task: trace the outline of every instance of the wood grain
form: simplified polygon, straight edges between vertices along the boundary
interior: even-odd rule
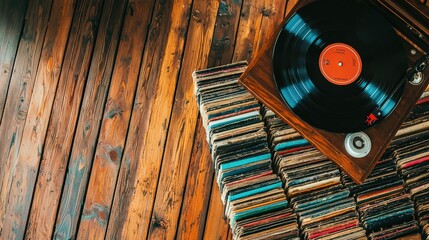
[[[39,121],[40,127],[36,128],[39,138],[36,145],[28,145],[34,148],[37,146],[37,149],[31,149],[31,150],[38,165],[46,164],[46,160],[44,154],[42,159],[41,152],[33,152],[37,150],[43,151],[44,147],[50,113],[52,109],[53,102],[59,79],[63,61],[64,54],[69,33],[76,1],[55,1],[53,5],[53,9],[62,9],[62,11],[55,11],[51,18],[53,20],[48,27],[47,40],[58,38],[56,41],[52,41],[55,45],[49,45],[50,42],[45,41],[48,45],[48,51],[42,54],[42,58],[46,58],[45,62],[45,67],[39,69],[42,73],[37,79],[33,95],[37,96],[41,94],[44,98],[44,102],[35,102],[38,109],[43,107],[43,118]],[[51,237],[58,202],[58,198],[53,197],[55,193],[59,196],[61,189],[61,184],[55,189],[55,181],[51,181],[55,176],[55,170],[51,170],[46,167],[42,167],[36,179],[31,180],[37,183],[35,187],[25,237],[29,239],[47,239]],[[55,26],[60,28],[56,31],[50,31],[51,27],[55,30]],[[46,92],[43,86],[51,86]],[[35,119],[30,118],[26,121],[31,121]],[[56,159],[52,162],[61,162]],[[31,128],[31,124],[27,127]]]
[[[188,173],[186,184],[184,184],[185,188],[179,221],[177,231],[177,239],[202,239],[204,231],[205,222],[207,218],[207,214],[213,180],[214,171],[209,148],[206,138],[205,130],[200,119],[199,119],[194,140],[190,163]]]
[[[13,67],[17,50],[21,32],[23,27],[25,12],[28,4],[28,0],[20,0],[16,1],[5,1],[0,4],[0,27],[0,124],[1,122],[6,98]]]
[[[26,15],[26,21],[19,44],[16,59],[20,59],[14,65],[3,115],[4,117],[0,125],[0,179],[2,179],[0,187],[0,230],[0,238],[17,238],[24,233],[15,230],[12,224],[14,222],[20,222],[20,216],[14,214],[11,210],[15,203],[10,201],[16,199],[16,196],[9,194],[13,192],[12,188],[20,187],[21,181],[14,181],[16,172],[20,172],[23,169],[18,169],[17,160],[25,122],[26,118],[38,67],[52,3],[53,2],[48,0],[39,2],[34,1],[30,1]],[[31,194],[21,197],[31,200]],[[21,225],[16,230],[21,230]],[[22,210],[18,208],[17,211]]]
[[[29,104],[27,118],[24,127],[22,140],[18,149],[16,164],[16,170],[12,181],[21,183],[11,187],[9,194],[9,201],[14,204],[7,208],[6,216],[15,216],[9,220],[15,230],[16,234],[13,238],[22,238],[25,232],[26,224],[29,213],[39,165],[44,146],[44,142],[54,97],[57,86],[65,49],[72,20],[75,1],[54,1],[52,8],[57,9],[62,9],[62,11],[54,11],[50,16],[42,51],[33,89],[31,99]]]
[[[235,62],[245,60],[250,61],[254,53],[254,47],[258,46],[258,42],[259,40],[258,35],[260,32],[261,25],[264,14],[266,14],[264,6],[264,1],[255,1],[245,0],[243,3],[237,36],[236,44],[233,57],[232,62]]]
[[[67,226],[56,226],[63,229],[67,229],[65,238],[75,238],[81,211],[81,207],[87,186],[88,176],[90,172],[93,157],[96,146],[96,142],[100,126],[99,123],[102,117],[106,97],[112,73],[114,59],[117,47],[119,33],[122,26],[122,20],[124,15],[124,11],[127,1],[117,0],[115,1],[105,1],[103,6],[102,13],[89,71],[86,81],[85,92],[82,103],[78,121],[75,133],[73,146],[71,151],[68,169],[79,169],[78,173],[69,171],[63,190],[60,205],[60,209],[67,209],[65,213],[60,211],[56,222],[66,222]],[[107,216],[102,221],[107,222]],[[91,213],[86,214],[91,216]],[[64,218],[68,220],[63,221]]]
[[[94,52],[87,80],[86,89],[79,120],[73,150],[79,149],[81,155],[86,159],[92,159],[93,151],[97,135],[104,102],[110,79],[114,56],[116,51],[118,35],[121,27],[121,21],[117,21],[122,18],[125,3],[123,1],[115,2],[106,0],[103,11],[104,13],[100,23],[100,29],[95,47],[100,51]],[[34,196],[32,213],[29,226],[27,229],[27,238],[44,239],[49,238],[52,234],[55,212],[46,213],[47,210],[52,208],[57,209],[61,188],[56,190],[57,185],[53,182],[48,180],[59,170],[52,167],[59,166],[52,164],[41,168],[41,172],[38,179],[37,189]],[[71,221],[71,229],[75,228],[80,214],[75,214]],[[76,212],[80,212],[80,202],[74,201],[69,204],[76,204],[75,208],[69,207]],[[72,151],[72,159],[74,156],[76,151]],[[70,198],[68,195],[63,198]],[[73,231],[70,235],[74,235]],[[82,195],[77,195],[76,198]]]
[[[91,38],[91,37],[82,36],[82,42],[80,42],[74,47],[70,47],[70,43],[66,55],[65,54],[66,59],[62,69],[63,70],[61,74],[60,81],[60,86],[63,87],[62,89],[66,88],[68,90],[73,91],[73,84],[71,87],[70,84],[71,84],[78,80],[79,74],[74,72],[73,77],[69,78],[71,79],[64,80],[64,76],[68,75],[64,72],[64,69],[70,70],[71,68],[71,71],[76,70],[71,66],[70,61],[75,61],[75,66],[80,66],[80,64],[85,64],[85,59],[83,58],[78,58],[79,56],[78,47],[83,41],[83,43],[80,47],[86,51],[88,52],[86,53],[91,53],[91,47],[86,44],[86,43],[90,42]],[[72,36],[78,32],[77,26],[78,27],[84,27],[81,25],[79,25],[79,21],[75,18],[74,20],[76,21],[74,25],[74,29],[72,29]],[[68,117],[67,115],[61,114],[65,109],[58,108],[53,112],[58,114],[56,116],[57,118],[62,116],[64,118]],[[52,68],[54,71],[58,66],[58,62],[48,62],[48,68]],[[87,25],[87,31],[91,31],[93,28],[92,24],[96,24],[96,19],[89,19],[95,21],[93,22],[89,21],[90,25]],[[63,9],[59,8],[54,11],[51,13],[56,14],[60,14],[63,12],[57,10],[65,10],[66,14],[67,12],[67,8]],[[34,157],[38,156],[39,158],[42,153],[42,150],[39,145],[39,147],[38,152],[36,156],[32,156]],[[81,79],[85,79],[86,73],[82,73]],[[32,172],[33,176],[30,177],[35,180],[35,172]],[[57,97],[61,96],[61,98],[64,94],[64,90],[61,95],[56,95]],[[58,24],[59,23],[54,21],[51,23],[55,26],[54,24]],[[23,232],[19,234],[23,234],[25,232],[21,229],[19,229]],[[48,46],[53,43],[49,42],[48,41]],[[73,135],[73,130],[69,134]],[[57,134],[52,137],[57,138]],[[75,92],[71,92],[72,96]],[[54,148],[49,148],[47,149],[51,150]],[[32,193],[29,193],[30,196],[32,196]],[[46,115],[47,112],[42,113]],[[62,128],[63,131],[67,131],[67,129],[63,130]],[[51,19],[55,21],[55,18]],[[65,82],[67,82],[67,87],[65,83]],[[30,184],[34,184],[34,181]],[[56,48],[52,51],[57,50]],[[49,65],[51,64],[56,64],[54,65]],[[54,106],[54,111],[55,109],[55,104]],[[76,56],[76,59],[73,57]],[[52,85],[48,86],[52,87]],[[52,124],[52,120],[51,118],[51,122]],[[44,122],[44,124],[46,123],[48,122]],[[67,32],[66,37],[68,34]],[[80,81],[83,82],[83,80]],[[78,92],[75,93],[78,94]],[[55,83],[50,83],[53,84]],[[58,101],[57,99],[56,102]],[[66,109],[69,110],[71,109]],[[49,131],[48,134],[49,136]],[[60,188],[61,190],[61,185]]]
[[[223,218],[224,207],[223,207],[219,190],[219,188],[216,181],[213,181],[212,189],[207,217],[205,224],[204,235],[203,239],[209,239],[224,240],[228,239],[229,226],[226,219]]]
[[[286,1],[282,0],[264,0],[264,6],[262,10],[262,19],[259,34],[255,35],[257,36],[256,44],[253,51],[256,55],[260,51],[269,38],[270,39],[277,29],[282,22],[284,18],[286,6]]]
[[[129,131],[118,178],[112,209],[107,235],[108,239],[130,238],[134,239],[147,237],[153,206],[166,135],[169,123],[174,93],[181,65],[188,22],[183,20],[191,17],[191,1],[187,0],[179,1],[160,1],[155,4],[154,15],[148,37],[148,43],[144,54],[134,103]],[[161,220],[157,223],[161,225],[167,224]]]
[[[177,223],[178,222],[186,178],[190,160],[193,142],[198,114],[193,88],[192,72],[196,69],[206,68],[208,63],[208,58],[212,42],[212,38],[214,30],[215,20],[219,5],[218,1],[210,1],[210,5],[206,0],[195,0],[192,9],[192,15],[186,39],[186,46],[183,58],[187,60],[187,64],[181,66],[172,109],[172,113],[162,162],[162,166],[149,230],[148,239],[172,239],[176,235]],[[158,218],[164,221],[169,225],[163,226],[158,224]]]
[[[264,44],[271,36],[282,21],[284,17],[286,5],[286,1],[278,0],[273,1],[269,0],[263,1],[246,1],[243,3],[243,7],[241,15],[240,24],[238,31],[236,47],[234,53],[233,62],[238,61],[246,60],[250,62],[256,54],[264,45]]]
[[[79,25],[73,27],[68,46],[67,53],[76,55],[73,61],[69,63],[70,72],[73,76],[66,74],[64,80],[69,81],[74,80],[74,85],[69,86],[61,97],[68,105],[62,105],[63,109],[69,109],[69,116],[63,116],[59,122],[66,122],[64,118],[69,118],[67,127],[70,132],[75,132],[72,139],[73,145],[65,144],[63,154],[69,158],[68,169],[65,180],[55,224],[53,238],[76,239],[77,223],[80,217],[80,210],[87,183],[87,175],[91,166],[94,143],[84,141],[93,141],[99,131],[91,131],[93,127],[91,120],[97,121],[96,115],[100,115],[99,111],[87,109],[89,100],[93,104],[103,105],[103,103],[97,103],[95,99],[89,99],[97,96],[88,96],[93,94],[96,87],[101,81],[104,74],[108,79],[112,69],[112,57],[108,58],[112,38],[111,34],[117,34],[119,29],[115,31],[111,18],[116,18],[116,24],[120,24],[122,13],[120,9],[113,9],[114,0],[101,1],[96,0],[92,1],[84,1],[76,8],[75,19],[79,19]],[[82,101],[84,89],[88,97]],[[79,115],[79,122],[76,121]],[[118,11],[115,15],[114,11]]]
[[[152,15],[154,1],[136,1],[132,0],[128,4],[124,21],[123,29],[120,40],[107,101],[104,107],[104,116],[101,121],[101,127],[95,152],[94,161],[79,226],[78,239],[104,239],[106,232],[117,178],[131,113],[132,105],[140,67],[142,56],[148,33],[149,26]]]
[[[217,14],[214,33],[211,48],[208,59],[208,66],[217,66],[226,64],[231,62],[231,56],[233,55],[237,33],[238,26],[241,14],[242,0],[228,0],[224,1],[220,1],[219,5],[219,9]]]

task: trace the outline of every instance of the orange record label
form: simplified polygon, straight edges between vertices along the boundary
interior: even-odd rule
[[[324,49],[320,55],[319,60],[319,67],[324,77],[330,82],[336,85],[347,85],[353,83],[359,76],[361,72],[362,68],[362,62],[358,53],[355,49],[348,45],[343,43],[335,43],[329,45]]]

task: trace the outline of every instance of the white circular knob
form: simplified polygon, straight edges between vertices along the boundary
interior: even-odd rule
[[[353,157],[358,158],[362,158],[368,155],[371,149],[371,141],[369,137],[363,132],[359,132],[355,133],[352,133],[347,135],[345,139],[345,148],[348,153]]]

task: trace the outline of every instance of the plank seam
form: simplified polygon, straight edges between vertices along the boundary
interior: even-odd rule
[[[285,6],[284,10],[283,19],[286,18],[287,14],[288,14],[287,9],[289,1],[290,0],[286,0]]]
[[[179,212],[178,224],[177,224],[175,232],[175,239],[177,239],[177,235],[180,225],[181,220],[184,215],[183,213],[182,215],[183,206],[185,202],[183,200],[185,198],[188,187],[188,185],[186,184],[189,174],[189,165],[191,164],[192,156],[192,151],[191,153],[188,168],[186,175],[186,179],[185,186],[181,199],[182,199],[182,202]],[[195,145],[195,141],[198,131],[198,123],[200,119],[200,115],[198,114],[197,120],[196,123],[196,127],[194,133],[193,141],[191,149],[193,149]],[[203,220],[203,223],[199,223],[205,225],[208,209],[208,205],[207,208],[204,209],[204,214],[205,216]],[[213,177],[211,182],[210,180],[210,194],[211,192],[211,191],[213,183]]]

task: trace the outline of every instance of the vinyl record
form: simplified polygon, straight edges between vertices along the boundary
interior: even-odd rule
[[[389,115],[400,100],[404,86],[403,76],[407,68],[406,55],[398,37],[389,23],[367,1],[351,0],[319,0],[302,7],[288,19],[277,38],[273,54],[273,67],[275,81],[284,101],[297,116],[314,127],[333,132],[355,132],[363,130],[377,123]]]

